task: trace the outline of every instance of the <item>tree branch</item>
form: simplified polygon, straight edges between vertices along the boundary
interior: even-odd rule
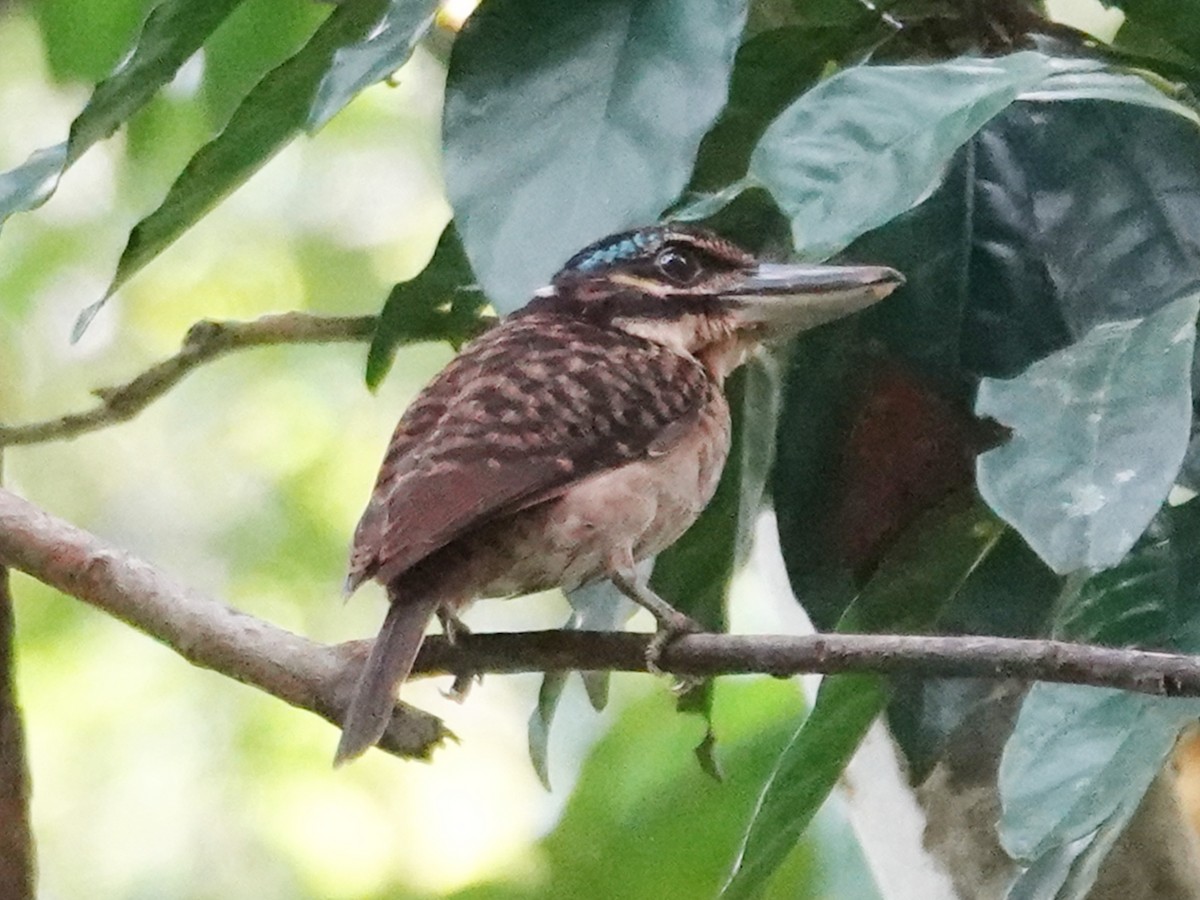
[[[0,489],[0,561],[117,617],[166,644],[193,664],[220,672],[339,724],[369,642],[355,641],[333,646],[312,642],[193,591],[148,564]],[[832,673],[854,671],[945,677],[1019,678],[1116,688],[1165,697],[1200,696],[1200,658],[1177,654],[1097,647],[1059,642],[988,637],[939,637],[882,635],[748,636],[697,634],[682,637],[667,646],[659,666],[681,675]],[[646,671],[645,652],[650,636],[643,633],[551,632],[463,635],[454,646],[438,635],[429,637],[416,663],[414,673],[460,675],[579,669]],[[436,718],[400,703],[385,736],[383,748],[402,756],[425,756],[449,734]]]
[[[658,666],[675,674],[704,676],[757,673],[785,676],[802,673],[832,674],[851,671],[943,677],[1012,678],[1115,688],[1163,697],[1200,697],[1200,658],[1180,654],[1101,647],[1057,641],[975,636],[921,636],[870,634],[827,634],[796,636],[705,634],[687,635],[667,644]],[[651,635],[616,632],[550,631],[526,633],[468,634],[452,645],[439,635],[428,638],[417,659],[413,675],[533,672],[576,669],[581,670],[646,671],[645,652]]]
[[[177,354],[151,367],[127,383],[93,391],[101,403],[87,411],[24,425],[0,426],[0,446],[38,443],[70,438],[130,419],[172,388],[196,367],[236,350],[273,345],[368,341],[374,335],[376,316],[332,317],[295,312],[264,316],[252,321],[200,321],[189,329]]]
[[[292,705],[313,712],[336,724],[341,723],[368,645],[363,641],[334,646],[319,644],[241,612],[190,589],[146,563],[45,512],[0,487],[0,562],[99,608],[164,643],[193,664],[213,670],[260,689]],[[380,745],[396,755],[426,757],[449,733],[436,717],[400,704]]]

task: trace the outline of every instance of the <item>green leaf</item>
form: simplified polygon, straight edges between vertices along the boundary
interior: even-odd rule
[[[1105,854],[1138,805],[1149,783],[1160,770],[1181,728],[1200,714],[1199,701],[1158,698],[1124,692],[1038,683],[1026,699],[1001,763],[999,784],[1004,811],[1000,834],[1008,851],[1030,865],[1014,887],[1013,896],[1081,897],[1086,893]],[[1194,552],[1200,537],[1200,503],[1163,510],[1130,554],[1117,566],[1068,589],[1060,601],[1053,631],[1062,638],[1120,646],[1136,645],[1195,652],[1200,646],[1200,561]]]
[[[652,900],[714,897],[741,826],[754,800],[755,791],[787,737],[788,724],[801,707],[795,685],[768,679],[721,682],[717,693],[716,712],[723,733],[722,754],[728,765],[728,778],[719,784],[701,773],[688,755],[703,730],[694,718],[673,715],[670,695],[659,690],[625,710],[588,756],[559,824],[538,846],[539,878],[512,884],[508,896],[534,900]],[[813,850],[825,835],[815,831],[804,840],[799,867],[788,866],[792,896],[821,896],[826,876]],[[497,896],[468,888],[462,899]]]
[[[830,473],[837,471],[841,448],[850,426],[845,403],[859,359],[858,321],[845,321],[832,324],[802,335],[793,348],[784,378],[783,399],[776,436],[776,461],[771,486],[781,547],[792,591],[818,631],[834,628],[855,594],[854,578],[833,545],[836,497]]]
[[[111,75],[97,85],[87,105],[71,125],[69,140],[65,144],[39,151],[20,167],[0,176],[0,228],[11,214],[39,207],[52,195],[63,172],[93,144],[108,137],[142,107],[164,85],[172,79],[182,64],[197,51],[212,32],[243,0],[218,0],[199,4],[185,0],[165,0],[152,11],[132,52]]]
[[[66,165],[70,165],[92,144],[109,136],[149,100],[205,42],[213,32],[240,4],[243,0],[213,0],[199,4],[185,0],[165,0],[152,11],[130,56],[106,79],[98,84],[88,104],[72,124]]]
[[[8,217],[14,213],[33,209],[46,202],[53,193],[60,179],[68,153],[68,144],[63,143],[36,151],[19,167],[0,174],[0,229]]]
[[[119,61],[128,48],[139,24],[145,17],[154,0],[106,0],[102,2],[80,4],[77,0],[38,0],[23,6],[35,17],[42,32],[47,60],[55,78],[60,82],[75,81],[93,83],[104,77]]]
[[[437,7],[437,0],[389,0],[386,12],[367,37],[352,45],[341,48],[335,53],[332,65],[322,80],[307,125],[309,131],[316,131],[364,89],[388,77],[405,63],[416,45],[432,26]]]
[[[528,750],[532,766],[542,784],[547,791],[551,790],[548,749],[551,725],[569,674],[563,671],[545,673],[540,686],[536,706],[529,719],[527,736]]]
[[[365,379],[369,388],[376,389],[391,368],[397,349],[403,345],[422,341],[445,340],[460,345],[483,330],[485,323],[481,316],[484,299],[471,283],[471,271],[452,222],[445,227],[428,265],[417,276],[394,287],[385,302],[367,356]]]
[[[832,675],[823,679],[812,710],[778,758],[760,796],[737,859],[720,896],[732,900],[757,897],[787,856],[791,853],[887,701],[886,680],[872,675]]]
[[[306,123],[318,88],[338,49],[361,40],[381,17],[385,0],[348,0],[336,7],[301,50],[266,76],[243,101],[221,134],[196,153],[158,208],[134,227],[121,257],[105,300],[226,196],[243,183],[299,132]],[[75,330],[83,329],[91,318],[86,310]]]
[[[952,154],[1021,93],[1042,81],[1052,71],[1047,57],[1032,51],[991,59],[966,58],[920,66],[858,66],[838,73],[802,96],[771,124],[750,159],[749,179],[766,187],[791,220],[794,244],[809,258],[824,258],[842,249],[855,238],[910,208],[937,185]]]
[[[765,129],[798,95],[816,82],[830,60],[839,60],[864,39],[863,31],[857,25],[865,18],[875,19],[867,8],[856,3],[838,2],[834,20],[819,25],[797,26],[774,29],[756,35],[737,50],[730,82],[728,100],[718,119],[701,143],[689,189],[696,191],[718,191],[745,174],[752,151]]]
[[[730,454],[714,496],[697,520],[679,540],[657,556],[651,581],[652,589],[713,632],[728,629],[727,602],[731,579],[749,551],[774,453],[773,439],[778,410],[779,372],[774,360],[760,355],[738,370],[729,380],[726,391],[733,418]],[[700,713],[709,725],[707,733],[695,750],[702,766],[716,778],[720,770],[714,754],[715,740],[711,725],[712,681],[707,682],[680,696],[679,711]]]
[[[445,177],[466,250],[485,292],[503,313],[525,302],[577,248],[610,232],[653,221],[686,184],[700,142],[722,107],[745,14],[745,0],[722,0],[698,5],[687,0],[612,0],[583,4],[565,0],[489,0],[471,17],[453,45],[444,115]]]
[[[567,598],[574,611],[563,627],[568,630],[613,631],[624,625],[639,607],[607,580],[567,592]],[[527,737],[530,760],[541,782],[549,791],[549,744],[551,728],[569,672],[547,672],[543,677],[539,692],[537,705],[530,718]],[[593,709],[602,709],[607,701],[608,686],[610,673],[606,672],[581,673]],[[646,577],[654,561],[648,560],[638,565],[638,577]]]
[[[1034,89],[1024,92],[1019,99],[1031,102],[1056,102],[1086,100],[1100,100],[1130,104],[1167,111],[1200,125],[1200,117],[1195,108],[1174,97],[1175,86],[1166,83],[1152,84],[1147,73],[1143,75],[1107,69],[1076,66],[1063,68],[1053,73]]]
[[[993,417],[1014,431],[1009,442],[978,457],[979,491],[995,511],[1014,526],[1052,569],[1061,573],[1112,566],[1125,555],[1162,504],[1180,468],[1190,432],[1191,408],[1190,372],[1200,294],[1179,299],[1144,319],[1100,325],[1077,343],[1031,366],[1024,374],[1008,381],[985,379],[980,386],[976,409],[980,415]]]
[[[1081,859],[1103,830],[1121,830],[1170,753],[1180,729],[1200,715],[1200,702],[1135,695],[1115,690],[1036,683],[1025,700],[1000,764],[999,785],[1003,808],[1000,831],[1005,850],[1015,858],[1033,863],[1047,855],[1060,855],[1064,852],[1093,879],[1100,860]],[[1083,896],[1091,885],[1087,877],[1059,898]],[[1036,869],[1020,879],[1030,883],[1050,878]],[[1064,880],[1071,870],[1059,866],[1055,875]],[[1096,848],[1102,855],[1109,847],[1102,841]]]
[[[890,695],[886,680],[875,675],[833,675],[823,679],[814,708],[785,748],[763,789],[722,897],[745,898],[756,896],[785,858],[828,795],[874,719],[884,708]],[[929,627],[979,564],[994,548],[1004,528],[978,503],[963,505],[957,500],[924,516],[899,542],[838,624],[838,631],[882,631],[919,632]]]
[[[204,45],[204,74],[200,97],[212,130],[217,132],[226,125],[237,107],[263,77],[301,49],[329,15],[330,5],[323,3],[280,3],[276,0],[245,0]]]

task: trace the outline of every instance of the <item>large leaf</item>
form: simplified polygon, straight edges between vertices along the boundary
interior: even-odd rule
[[[730,774],[721,784],[701,774],[686,752],[703,730],[694,718],[672,715],[669,695],[658,691],[625,710],[589,755],[557,827],[538,845],[538,878],[530,880],[522,873],[509,874],[503,884],[474,886],[452,896],[465,900],[564,900],[660,900],[664,898],[711,898],[716,893],[740,826],[754,800],[755,791],[787,737],[786,723],[798,713],[800,704],[794,685],[768,679],[722,681],[715,704]],[[828,829],[813,828],[789,863],[779,897],[844,896],[831,893],[833,878],[822,860],[835,859],[856,878],[870,880],[852,839],[830,846]]]
[[[750,159],[749,182],[765,186],[791,219],[794,243],[809,258],[823,258],[842,249],[858,236],[909,209],[936,186],[954,152],[1023,91],[1041,82],[1052,69],[1046,56],[1025,52],[995,59],[962,59],[922,66],[858,66],[834,75],[800,98],[770,125]]]
[[[1013,429],[1012,439],[978,459],[978,488],[993,509],[1017,529],[1053,570],[1061,573],[1112,566],[1130,549],[1165,500],[1182,462],[1191,429],[1191,367],[1200,294],[1179,299],[1146,318],[1098,326],[1077,343],[1038,362],[1017,378],[1005,381],[986,378],[980,386],[976,410]]]
[[[1038,684],[1027,697],[1002,759],[999,784],[1004,811],[1000,832],[1007,850],[1030,867],[1015,884],[1012,897],[1053,896],[1065,900],[1085,895],[1105,854],[1136,808],[1151,781],[1160,770],[1181,728],[1200,714],[1200,702],[1072,686]],[[1200,564],[1195,551],[1200,539],[1200,503],[1162,511],[1146,535],[1120,565],[1071,587],[1060,601],[1054,631],[1061,637],[1104,644],[1149,646],[1193,652],[1200,648]]]
[[[785,375],[782,407],[776,437],[776,460],[771,486],[781,547],[792,591],[818,630],[833,629],[854,596],[856,587],[847,563],[833,552],[838,497],[834,487],[838,483],[841,449],[852,422],[845,398],[854,392],[855,373],[862,360],[856,344],[857,322],[834,323],[802,336],[793,349]]]
[[[937,192],[917,207],[855,242],[846,253],[853,258],[886,263],[906,273],[907,285],[864,315],[872,334],[913,365],[947,385],[970,389],[977,375],[1011,376],[1105,321],[1142,317],[1173,299],[1200,289],[1200,238],[1191,224],[1200,214],[1200,170],[1185,162],[1200,151],[1200,132],[1186,119],[1134,104],[1088,101],[1041,103],[1017,101],[960,150]],[[1100,232],[1108,236],[1100,253],[1093,236]]]
[[[338,49],[361,40],[379,20],[386,0],[349,0],[338,5],[301,50],[265,77],[242,102],[223,131],[192,158],[157,209],[134,226],[105,299],[263,165],[304,127],[320,84]],[[77,337],[103,304],[103,300],[84,311],[74,329]]]
[[[1037,684],[1026,699],[1002,759],[998,781],[1004,808],[1000,831],[1006,851],[1031,867],[1014,885],[1010,897],[1047,896],[1067,900],[1085,897],[1093,882],[1100,862],[1137,808],[1138,803],[1169,754],[1181,729],[1200,714],[1200,702],[1135,696],[1120,691],[1072,686]],[[1045,866],[1046,859],[1056,859],[1056,866]]]
[[[433,22],[438,0],[390,0],[384,16],[364,39],[352,45],[340,48],[335,54],[332,65],[323,78],[309,116],[308,129],[314,131],[320,128],[362,90],[389,76],[406,62],[418,41],[427,33]]]
[[[875,675],[834,675],[824,679],[811,714],[802,722],[765,784],[743,840],[742,847],[722,896],[732,898],[755,897],[784,859],[828,795],[874,719],[883,711],[889,693],[886,680]],[[901,540],[839,622],[838,631],[881,631],[918,632],[928,628],[999,539],[1003,527],[979,504],[952,503],[927,515]]]
[[[1104,322],[1142,317],[1173,300],[1200,290],[1200,236],[1192,224],[1200,213],[1200,170],[1184,161],[1200,152],[1200,134],[1190,121],[1155,110],[1119,102],[1017,103],[978,136],[974,161],[973,228],[969,275],[971,298],[964,327],[962,356],[969,371],[1001,376],[1016,374],[1035,360]],[[1101,246],[1094,240],[1097,234],[1106,235]]]
[[[887,699],[886,680],[872,675],[837,675],[824,678],[812,710],[778,758],[754,810],[738,856],[720,897],[732,900],[757,897],[795,847],[864,738],[869,727],[883,709]]]
[[[185,0],[164,0],[149,14],[135,48],[108,78],[98,84],[86,106],[72,124],[67,144],[38,152],[19,168],[0,175],[0,226],[13,213],[31,209],[44,203],[53,192],[62,173],[93,144],[108,137],[146,103],[161,87],[172,79],[182,64],[197,51],[217,26],[226,19],[243,0],[217,0],[199,4]]]
[[[445,173],[448,192],[472,266],[489,297],[505,313],[519,306],[579,247],[607,233],[653,221],[686,184],[701,139],[722,107],[745,13],[745,0],[723,0],[699,5],[682,0],[605,0],[588,4],[562,0],[489,0],[470,18],[454,45],[448,78],[444,121]]]

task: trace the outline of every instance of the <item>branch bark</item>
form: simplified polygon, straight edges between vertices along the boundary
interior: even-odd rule
[[[760,673],[782,677],[802,673],[866,672],[934,677],[1013,678],[1114,688],[1163,697],[1200,697],[1200,658],[1178,654],[1102,647],[1049,640],[1014,639],[985,636],[923,636],[872,634],[824,634],[799,636],[704,634],[685,635],[667,645],[658,666],[675,674],[703,676]],[[439,636],[428,638],[414,666],[413,675],[535,672],[572,669],[585,670],[646,671],[645,654],[650,635],[616,632],[548,631],[527,633],[470,634],[459,638],[453,646]]]
[[[118,386],[94,390],[101,403],[87,411],[23,425],[0,426],[0,446],[38,443],[70,438],[130,419],[167,392],[195,368],[236,350],[283,344],[309,344],[368,341],[373,336],[377,320],[376,316],[334,317],[289,312],[265,316],[252,321],[200,321],[189,329],[177,354],[151,367],[130,381]]]
[[[193,664],[213,670],[260,689],[292,705],[313,712],[336,724],[341,722],[368,646],[364,641],[335,646],[319,644],[241,612],[189,588],[140,559],[111,546],[95,536],[49,514],[0,487],[0,562],[107,612],[167,645]],[[426,757],[449,733],[437,718],[400,703],[380,745],[399,756]]]

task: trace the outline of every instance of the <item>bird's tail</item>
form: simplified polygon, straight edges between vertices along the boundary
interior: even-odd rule
[[[338,766],[359,756],[376,743],[384,733],[395,705],[397,688],[409,674],[424,638],[425,630],[439,604],[437,595],[414,599],[392,597],[387,614],[365,664],[343,723],[343,731],[335,754],[334,765]]]

